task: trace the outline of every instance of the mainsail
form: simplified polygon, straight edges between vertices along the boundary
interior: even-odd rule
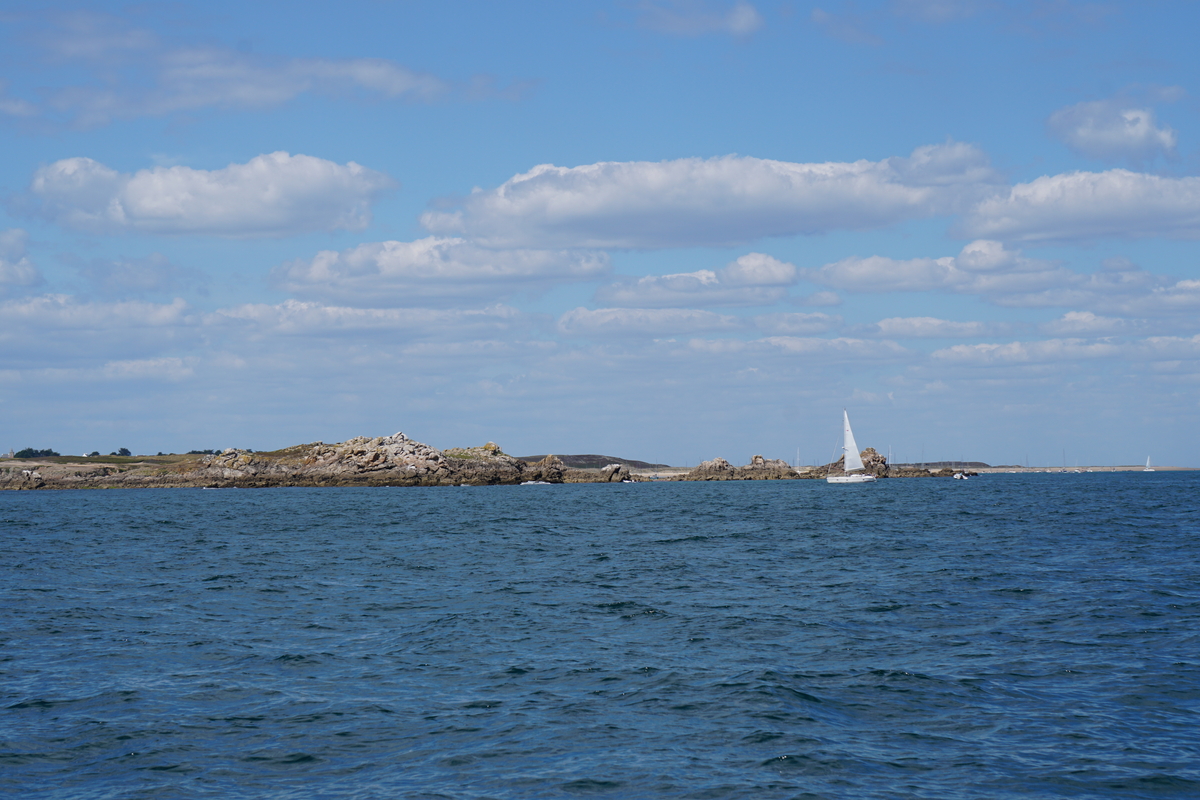
[[[850,426],[847,412],[844,408],[844,471],[848,472],[862,470],[865,468],[862,460]]]

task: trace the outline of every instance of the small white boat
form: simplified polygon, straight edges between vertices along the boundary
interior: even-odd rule
[[[865,467],[853,435],[846,410],[844,408],[844,434],[843,438],[844,470],[847,474],[838,476],[827,475],[827,482],[837,484],[852,484],[872,482],[877,481],[876,476],[868,473],[854,474],[849,473],[863,471]]]
[[[1146,472],[1152,472],[1156,471],[1150,466],[1150,457],[1148,456],[1146,461],[1146,465],[1143,471]]]

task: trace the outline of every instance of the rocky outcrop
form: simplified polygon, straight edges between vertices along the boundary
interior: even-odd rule
[[[0,468],[0,488],[15,489],[50,488],[173,487],[189,486],[224,487],[312,486],[417,486],[517,484],[528,481],[559,482],[617,482],[634,479],[627,466],[617,465],[601,470],[567,470],[560,459],[551,455],[531,465],[506,454],[492,441],[480,447],[451,449],[444,452],[399,433],[385,437],[357,437],[337,444],[311,443],[268,453],[232,449],[199,458],[182,457],[121,459],[116,463],[61,463],[16,469],[9,467]]]
[[[864,465],[864,470],[853,474],[871,474],[878,478],[890,477],[890,471],[886,457],[880,454],[871,446],[859,453]],[[844,468],[845,457],[843,456],[836,461],[822,467],[815,471],[820,474],[813,477],[824,477],[828,475],[846,475]]]
[[[566,468],[563,473],[563,482],[568,483],[614,483],[641,482],[645,479],[633,474],[627,464],[608,464],[601,469],[578,469]]]
[[[543,481],[551,483],[565,482],[564,474],[567,470],[563,462],[556,455],[548,455],[541,460],[531,464],[527,463],[525,469],[525,481]]]
[[[766,459],[760,455],[754,455],[750,464],[740,467],[735,467],[726,460],[719,457],[702,463],[679,479],[689,481],[736,480],[764,480],[795,479],[801,477],[786,461],[775,459]]]

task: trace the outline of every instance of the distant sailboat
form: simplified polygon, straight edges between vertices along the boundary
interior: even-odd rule
[[[1150,465],[1150,456],[1147,457],[1146,465],[1143,471],[1146,472],[1151,472],[1155,471]]]
[[[827,483],[863,483],[876,481],[876,477],[870,473],[855,474],[848,473],[863,471],[865,467],[853,435],[846,410],[844,408],[844,439],[843,443],[844,463],[844,470],[847,474],[839,476],[827,475]]]

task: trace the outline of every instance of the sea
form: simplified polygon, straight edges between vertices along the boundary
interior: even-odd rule
[[[841,798],[1200,798],[1200,472],[983,475],[968,481],[898,478],[855,487],[796,481],[410,488],[156,489],[0,493],[0,796],[7,798]]]

